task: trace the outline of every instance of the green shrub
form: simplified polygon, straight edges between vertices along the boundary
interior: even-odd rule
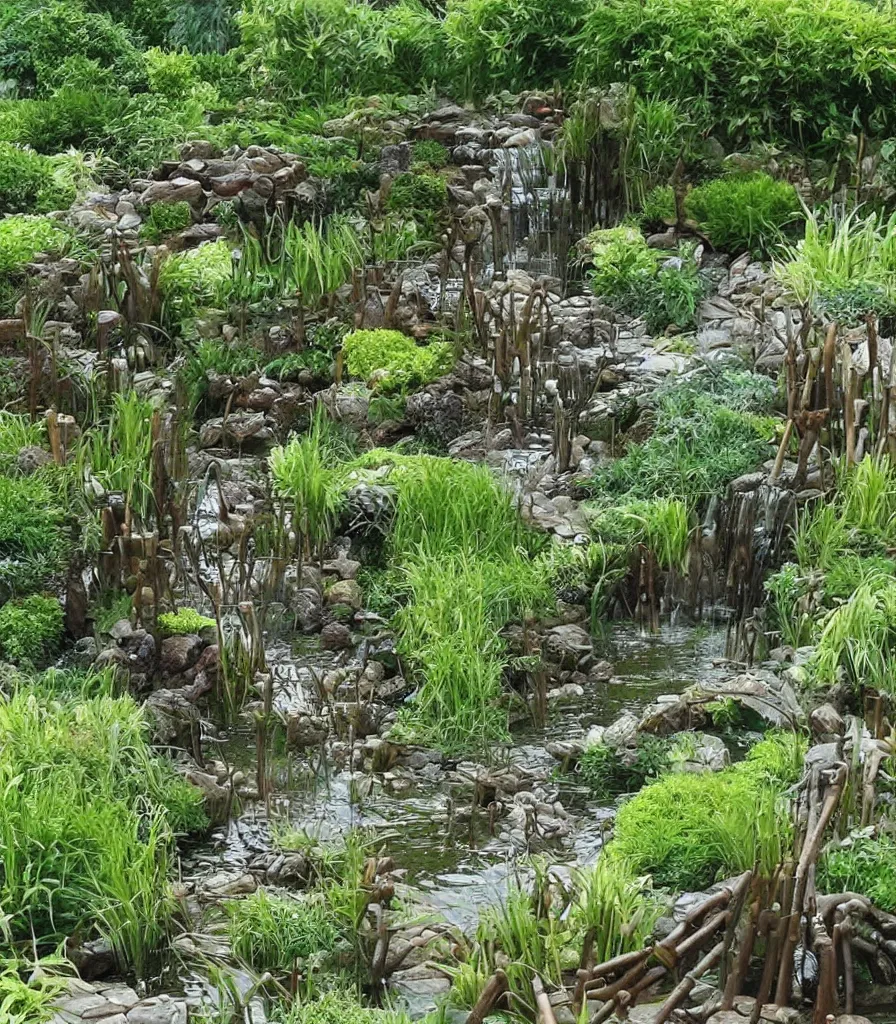
[[[754,747],[752,759],[717,773],[668,774],[643,789],[620,809],[608,855],[624,863],[634,874],[651,874],[657,885],[675,890],[701,890],[720,878],[751,868],[757,863],[768,875],[789,853],[793,835],[789,815],[781,813],[779,805],[784,789],[799,778],[805,741],[790,734],[773,735]]]
[[[856,130],[879,136],[894,135],[894,116],[888,102],[896,81],[896,27],[886,11],[856,0],[812,0],[795,6],[787,0],[614,0],[591,6],[578,41],[577,79],[592,86],[627,81],[641,94],[680,101],[710,127],[714,125],[735,141],[780,135],[804,145],[845,136]],[[818,64],[817,53],[825,53],[824,65]]]
[[[651,552],[661,568],[682,571],[686,568],[691,536],[691,518],[687,504],[676,498],[634,499],[624,503],[597,508],[592,520],[592,530],[604,545],[622,545],[628,552],[642,544]]]
[[[650,249],[640,231],[635,227],[622,226],[615,228],[598,230],[591,233],[586,240],[592,264],[588,279],[595,294],[608,300],[628,300],[639,280],[652,278],[657,272],[658,256],[655,250]]]
[[[179,608],[173,613],[163,613],[158,616],[158,623],[165,635],[180,635],[195,634],[206,628],[216,626],[215,620],[202,615],[191,608]]]
[[[25,661],[35,663],[45,661],[58,647],[63,632],[63,611],[56,597],[47,597],[34,594],[27,597],[10,600],[0,607],[0,654],[9,661],[16,663]]]
[[[32,213],[37,209],[40,192],[49,184],[50,175],[46,159],[35,153],[4,142],[0,142],[0,215],[11,213]]]
[[[715,248],[733,254],[738,254],[745,251],[758,255],[766,254],[784,239],[785,230],[794,224],[800,215],[799,199],[792,185],[783,181],[778,181],[763,173],[746,175],[734,175],[714,180],[699,186],[688,193],[685,202],[686,211],[707,235]]]
[[[312,1001],[297,1000],[289,1007],[275,1011],[274,1024],[411,1024],[406,1014],[396,1011],[365,1007],[359,1003],[357,995],[349,992],[328,990],[315,996]]]
[[[890,913],[896,911],[896,840],[886,834],[875,836],[856,836],[839,846],[830,846],[824,851],[819,864],[818,889],[824,893],[857,892],[868,897],[876,907]]]
[[[267,82],[281,95],[329,102],[341,96],[416,92],[439,75],[439,61],[443,59],[441,31],[438,19],[421,5],[405,1],[379,9],[358,0],[253,0],[243,5],[239,23],[246,66],[257,80]]]
[[[5,1024],[43,1024],[55,1017],[54,1008],[68,987],[68,981],[63,975],[54,972],[61,964],[52,958],[33,964],[0,957],[0,1003],[5,1015]]]
[[[259,971],[272,971],[282,975],[292,971],[298,961],[301,969],[308,971],[318,969],[332,960],[345,941],[337,918],[319,894],[310,894],[295,898],[268,895],[263,889],[246,898],[225,904],[228,915],[230,936],[233,952],[250,966]]]
[[[425,346],[418,346],[413,339],[397,331],[379,329],[352,332],[344,338],[343,347],[347,369],[351,376],[365,381],[382,391],[398,391],[428,383],[449,372],[454,364],[453,348],[447,342],[433,342]]]
[[[117,83],[130,87],[138,87],[146,80],[142,57],[133,37],[127,28],[103,14],[89,11],[80,5],[58,0],[33,8],[15,22],[0,49],[0,72],[21,82],[32,82],[45,93],[67,85],[65,77],[71,64],[66,62],[76,55],[94,61],[102,68],[113,69]]]
[[[449,0],[444,27],[450,61],[447,73],[452,75],[455,87],[464,97],[481,99],[493,93],[553,86],[556,80],[568,80],[575,59],[577,34],[582,27],[587,8],[585,0],[573,0],[560,4],[547,0]]]
[[[645,239],[636,227],[622,226],[615,228],[598,230],[589,235],[586,242],[592,264],[588,277],[594,293],[628,314],[643,316],[649,330],[655,333],[663,331],[671,324],[681,329],[691,329],[695,326],[697,309],[706,289],[700,278],[692,247],[682,245],[679,255],[663,260],[658,252],[648,247]]]
[[[237,28],[234,16],[238,6],[231,0],[182,0],[175,9],[173,23],[169,32],[169,39],[175,45],[184,48],[194,54],[217,57],[225,55],[226,51],[237,42]]]
[[[126,111],[129,101],[126,95],[105,93],[89,85],[79,87],[64,87],[45,99],[25,99],[14,101],[0,101],[0,140],[30,146],[41,153],[56,153],[72,147],[92,146],[113,149],[117,140],[114,133]]]
[[[400,212],[407,215],[420,214],[435,214],[445,209],[448,199],[446,180],[436,174],[423,172],[400,174],[392,184],[386,205],[389,210]]]
[[[91,697],[44,691],[32,681],[23,681],[11,694],[0,697],[0,778],[5,796],[0,806],[0,898],[13,939],[55,946],[75,931],[87,938],[99,929],[107,934],[121,961],[143,978],[167,934],[173,908],[167,889],[172,850],[172,830],[204,826],[200,792],[176,775],[171,763],[154,755],[147,741],[147,727],[142,711],[131,698]]]
[[[196,63],[192,55],[186,52],[173,52],[155,48],[146,51],[143,56],[146,66],[146,73],[150,91],[176,99],[187,93],[196,82]]]
[[[33,217],[21,215],[9,217],[0,220],[0,276],[21,274],[40,252],[56,256],[63,255],[72,242],[72,232],[59,222],[46,217]]]
[[[189,204],[183,201],[171,203],[155,203],[151,205],[140,232],[141,236],[150,242],[156,243],[160,242],[165,238],[190,226],[194,222]]]
[[[623,794],[637,791],[649,780],[664,774],[669,768],[669,742],[661,738],[646,735],[639,737],[636,751],[620,751],[602,744],[595,744],[587,748],[579,760],[578,772],[596,799],[604,800]]]
[[[595,476],[594,491],[608,501],[616,497],[647,499],[658,497],[678,498],[692,509],[713,494],[720,494],[733,479],[758,467],[769,454],[777,425],[767,414],[773,406],[776,389],[772,380],[749,372],[725,371],[719,374],[704,372],[660,389],[655,398],[655,422],[652,436],[644,442],[630,445],[623,456]]]
[[[448,151],[444,145],[434,140],[424,140],[413,143],[412,151],[412,159],[414,163],[436,170],[444,168],[448,163]]]
[[[20,593],[38,588],[63,569],[69,544],[65,528],[65,515],[57,496],[44,480],[33,477],[14,479],[0,476],[0,581],[15,592]]]
[[[650,191],[646,196],[639,212],[640,219],[643,224],[653,229],[660,230],[666,227],[669,221],[674,221],[676,216],[675,192],[672,186],[658,186]]]
[[[181,323],[205,306],[220,305],[226,303],[231,287],[233,275],[233,263],[230,246],[222,239],[168,257],[163,264],[159,276],[159,284],[164,298],[166,316]]]

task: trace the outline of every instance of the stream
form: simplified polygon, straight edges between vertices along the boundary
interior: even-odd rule
[[[281,751],[274,764],[274,792],[267,802],[246,802],[238,814],[211,834],[210,840],[184,854],[184,877],[240,868],[253,856],[270,848],[272,827],[297,829],[325,841],[353,828],[372,828],[395,861],[402,881],[414,889],[416,898],[451,923],[470,933],[483,906],[499,902],[528,854],[499,825],[492,836],[485,808],[471,809],[471,786],[458,780],[458,775],[481,767],[461,762],[450,774],[426,751],[415,752],[403,768],[375,774],[334,770],[316,757]],[[613,680],[588,687],[581,696],[551,703],[546,728],[539,729],[530,724],[514,730],[513,743],[495,750],[489,771],[514,770],[529,775],[561,802],[570,817],[569,835],[544,847],[556,864],[572,866],[594,862],[614,808],[598,806],[573,776],[555,773],[557,763],[544,746],[552,740],[583,737],[593,725],[609,725],[625,712],[640,712],[661,694],[679,693],[695,682],[715,682],[731,671],[724,666],[725,623],[717,620],[707,625],[666,624],[655,634],[642,633],[633,623],[615,623],[598,646],[616,667]],[[251,774],[255,767],[255,736],[234,732],[221,747],[229,763]],[[282,676],[301,679],[305,671],[294,666]]]

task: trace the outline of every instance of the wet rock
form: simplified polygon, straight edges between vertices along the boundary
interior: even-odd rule
[[[127,1024],[187,1024],[188,1017],[186,999],[173,999],[169,996],[161,995],[143,1001],[131,1009],[126,1015]]]
[[[20,450],[17,457],[17,467],[19,472],[23,475],[30,475],[53,461],[52,455],[48,452],[41,448],[36,446],[28,446]]]
[[[845,733],[845,722],[833,704],[825,703],[813,710],[810,715],[809,722],[813,737],[818,740],[829,740],[836,737],[842,737]]]
[[[324,626],[320,635],[320,645],[323,650],[340,650],[347,649],[353,646],[351,631],[345,624],[338,622],[331,622]]]
[[[159,668],[164,677],[180,675],[197,663],[203,645],[198,635],[191,634],[168,637],[162,640]]]
[[[292,610],[295,614],[297,626],[305,633],[312,633],[317,631],[320,627],[322,619],[322,599],[318,588],[303,588],[296,593],[292,601]]]
[[[547,657],[565,667],[574,668],[585,655],[590,656],[593,652],[590,634],[583,627],[573,624],[563,624],[552,628],[548,632],[545,639],[545,650]]]
[[[356,611],[362,607],[362,595],[360,585],[353,579],[335,581],[326,591],[326,600],[329,605],[346,605]]]
[[[603,731],[601,741],[604,745],[617,750],[630,745],[635,742],[639,725],[638,718],[630,712],[625,712],[619,719]]]
[[[217,899],[250,894],[256,890],[257,884],[253,876],[247,872],[223,870],[209,876],[202,881],[200,894],[206,898]]]
[[[612,663],[606,660],[599,660],[589,669],[588,674],[589,681],[593,682],[602,683],[607,682],[614,677],[614,668]]]
[[[81,978],[85,981],[92,981],[106,977],[113,973],[117,967],[117,963],[114,951],[110,943],[105,939],[100,938],[78,945],[72,945],[66,944],[66,955],[76,968]]]
[[[317,748],[326,740],[329,730],[326,721],[319,717],[304,713],[294,713],[287,716],[287,746],[292,749],[300,749]]]
[[[198,726],[200,716],[198,711],[191,701],[189,687],[180,690],[162,689],[150,694],[143,706],[150,724],[153,742],[163,745],[175,745],[189,749],[194,729]]]

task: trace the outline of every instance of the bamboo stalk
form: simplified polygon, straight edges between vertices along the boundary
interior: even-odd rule
[[[702,976],[720,961],[724,952],[724,943],[720,941],[701,959],[693,969],[689,971],[667,998],[654,1018],[654,1024],[663,1024],[673,1011],[688,995]]]

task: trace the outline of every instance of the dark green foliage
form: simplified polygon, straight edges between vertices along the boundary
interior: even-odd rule
[[[449,0],[444,28],[455,87],[463,97],[480,99],[503,90],[519,91],[528,88],[544,88],[569,78],[576,52],[576,35],[582,27],[587,8],[584,0],[557,3],[552,0]]]
[[[168,35],[170,42],[177,47],[183,47],[193,53],[222,54],[237,42],[237,28],[234,17],[237,6],[232,0],[181,0],[174,6],[174,19]]]
[[[640,736],[635,750],[618,750],[598,743],[587,748],[579,761],[578,770],[583,780],[597,799],[607,799],[623,794],[637,791],[649,780],[656,778],[668,770],[670,745],[667,740],[649,735]]]
[[[195,410],[208,391],[208,373],[225,374],[235,378],[243,377],[259,368],[262,354],[253,346],[248,344],[230,345],[218,341],[204,340],[199,342],[195,349],[188,357],[181,371],[181,379],[186,391],[189,409]]]
[[[63,189],[54,181],[52,167],[47,159],[32,151],[0,141],[0,214],[44,212],[69,206],[74,198],[74,190]]]
[[[239,24],[247,66],[273,85],[281,95],[328,101],[341,96],[407,92],[418,90],[437,77],[444,53],[438,19],[421,5],[409,0],[379,9],[358,0],[254,0],[244,5]]]
[[[424,169],[428,167],[434,170],[438,170],[448,165],[448,152],[445,146],[435,140],[423,140],[415,143],[412,148],[412,157],[414,165],[421,165]]]
[[[53,491],[42,479],[33,478],[12,479],[0,476],[0,582],[20,593],[36,589],[62,569],[68,548],[62,507]]]
[[[12,102],[0,102],[0,139],[32,147],[42,153],[53,154],[74,146],[113,147],[116,142],[114,126],[120,125],[129,104],[127,96],[103,92],[91,87],[77,86],[66,86],[45,99],[24,99]]]
[[[766,254],[783,239],[785,230],[796,222],[800,215],[800,204],[793,186],[787,182],[774,180],[766,174],[759,173],[748,175],[734,175],[714,180],[699,186],[688,193],[685,202],[686,211],[707,235],[715,248],[735,255],[745,251],[757,255]]]
[[[66,80],[71,58],[82,57],[114,72],[116,84],[138,87],[145,81],[142,56],[139,48],[128,29],[105,14],[89,12],[79,4],[57,0],[44,6],[37,6],[14,23],[7,32],[0,47],[0,76],[12,77],[21,82],[32,82],[45,94],[68,84]]]
[[[0,656],[14,663],[26,662],[37,663],[45,661],[57,648],[63,632],[63,612],[57,598],[34,594],[24,598],[10,600],[0,607]]]
[[[663,259],[657,251],[648,247],[645,239],[635,227],[623,226],[616,228],[594,231],[587,239],[593,265],[587,274],[594,293],[628,314],[643,316],[649,331],[659,334],[671,325],[682,331],[696,327],[696,310],[706,291],[694,258],[694,248],[682,244],[679,254]]]
[[[773,382],[756,374],[725,371],[720,374],[706,371],[660,390],[656,397],[654,432],[646,442],[631,445],[623,456],[595,477],[595,492],[603,497],[649,498],[660,496],[678,498],[693,507],[711,495],[722,493],[731,480],[755,468],[768,456],[775,431],[775,421],[766,415],[773,405],[775,390]]]
[[[427,172],[402,174],[395,179],[391,186],[386,204],[387,209],[414,220],[429,238],[438,238],[441,223],[448,205],[448,197],[446,181],[437,174]]]
[[[611,0],[591,6],[580,36],[577,72],[579,80],[595,86],[626,80],[643,94],[679,100],[711,126],[715,123],[733,140],[780,135],[803,144],[844,136],[857,129],[881,135],[893,135],[894,114],[889,100],[896,82],[896,26],[888,12],[855,0],[812,0],[795,6],[786,0]]]
[[[883,286],[875,282],[859,282],[842,287],[822,290],[818,297],[818,305],[827,319],[847,327],[855,327],[865,322],[866,316],[885,317],[896,315],[896,302]]]
[[[896,911],[896,841],[888,833],[875,836],[864,836],[852,838],[841,846],[832,846],[825,851],[820,859],[818,883],[819,891],[827,893],[846,892],[857,892],[868,897],[876,907],[891,913]]]
[[[155,203],[151,205],[141,230],[141,236],[148,241],[155,243],[161,242],[165,238],[190,226],[193,221],[190,206],[185,202],[181,201],[173,203]]]

